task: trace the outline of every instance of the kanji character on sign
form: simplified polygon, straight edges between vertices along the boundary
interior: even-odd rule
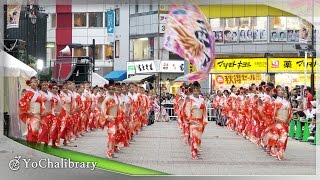
[[[284,61],[284,68],[292,68],[292,64],[291,61]]]

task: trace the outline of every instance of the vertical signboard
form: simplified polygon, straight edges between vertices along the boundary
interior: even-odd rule
[[[106,25],[108,37],[108,42],[114,42],[114,35],[115,23],[115,19],[114,10],[108,10],[106,13]]]

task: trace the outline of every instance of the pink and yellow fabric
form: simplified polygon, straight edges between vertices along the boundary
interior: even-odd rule
[[[215,53],[214,44],[214,36],[210,24],[205,16],[199,8],[195,5],[189,4],[184,5],[172,5],[169,10],[169,14],[167,20],[167,28],[164,37],[164,48],[178,55],[186,60],[196,67],[197,71],[196,72],[187,74],[176,79],[175,81],[183,82],[194,81],[200,81],[206,79],[211,69],[214,64],[214,57]]]

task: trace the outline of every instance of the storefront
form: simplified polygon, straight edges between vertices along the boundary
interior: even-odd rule
[[[288,88],[293,88],[297,85],[304,85],[306,80],[306,85],[309,86],[311,85],[311,81],[310,76],[312,69],[312,58],[308,58],[307,61],[307,72],[306,77],[305,79],[304,70],[305,65],[304,67],[305,62],[304,58],[269,58],[268,64],[269,62],[268,71],[270,73],[275,73],[275,83],[279,85],[286,86],[290,87]],[[317,59],[314,59],[314,72],[316,72],[316,63]]]
[[[137,82],[144,83],[145,80],[150,80],[149,77],[153,77],[151,81],[148,81],[153,83],[154,87],[156,90],[160,90],[159,84],[160,86],[160,84],[166,89],[165,92],[172,93],[177,93],[178,89],[179,88],[181,84],[179,83],[174,83],[173,80],[180,76],[184,75],[184,61],[170,61],[172,60],[165,61],[156,60],[152,61],[140,61],[128,62],[127,65],[127,73],[128,77],[127,78],[124,82]]]
[[[215,65],[212,69],[209,75],[209,87],[203,87],[216,90],[230,89],[233,84],[237,87],[243,87],[248,88],[251,83],[260,84],[261,81],[269,82],[270,81],[277,85],[286,86],[293,88],[297,85],[304,85],[305,78],[304,71],[304,58],[240,58],[238,59],[215,59]],[[307,59],[307,64],[306,85],[310,87],[310,77],[312,61],[312,57]],[[195,71],[194,67],[191,65],[189,65],[189,72]],[[314,64],[314,72],[316,72],[316,64]],[[316,62],[316,59],[313,60]]]

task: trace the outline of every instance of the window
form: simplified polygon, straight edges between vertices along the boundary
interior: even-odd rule
[[[85,27],[87,26],[86,19],[87,21],[86,13],[75,13],[74,16],[74,27]]]
[[[257,42],[258,41],[262,42],[266,42],[267,40],[267,34],[268,30],[267,27],[268,22],[267,17],[254,17],[252,22],[253,30],[253,40]]]
[[[248,42],[253,41],[252,23],[252,18],[250,17],[246,17],[244,18],[239,18],[239,41],[242,42]]]
[[[74,51],[74,57],[86,56],[86,48],[75,48]]]
[[[103,27],[103,14],[102,12],[99,12],[95,13],[89,13],[89,27]]]
[[[51,14],[51,28],[56,28],[56,14]]]
[[[102,52],[103,48],[102,45],[96,45],[95,48],[95,59],[98,60],[102,60],[103,58],[103,50]],[[93,56],[92,52],[92,48],[89,48],[89,56],[92,57]]]
[[[287,41],[287,28],[286,30],[287,22],[287,18],[285,17],[271,17],[270,20],[270,41],[272,42]]]
[[[290,42],[299,42],[299,37],[300,23],[300,19],[297,17],[287,17],[287,28],[286,26],[287,32],[286,30],[287,34],[287,41]]]
[[[238,36],[239,38],[238,34],[239,20],[238,18],[227,18],[226,20],[226,24],[224,30],[224,42],[229,43],[233,43],[238,42]]]
[[[152,37],[150,38],[146,38],[134,39],[134,43],[133,47],[134,51],[134,60],[141,60],[150,59],[154,59],[154,38]]]
[[[138,13],[139,9],[139,5],[137,3],[135,6],[135,13]]]
[[[215,38],[215,42],[218,43],[223,43],[223,39],[224,37],[223,35],[224,31],[223,33],[224,27],[224,19],[216,18],[214,19],[210,19],[210,24],[214,34]]]
[[[113,48],[110,44],[106,44],[105,47],[105,60],[113,59]]]

